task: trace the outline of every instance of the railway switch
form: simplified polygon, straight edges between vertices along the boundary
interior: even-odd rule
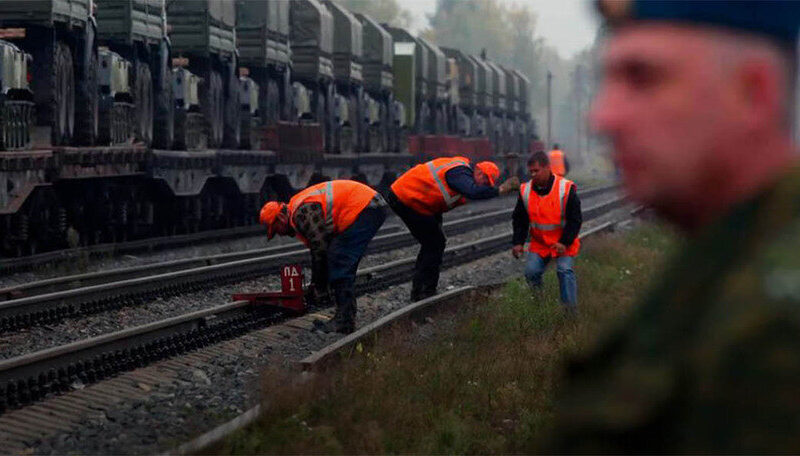
[[[281,270],[281,292],[245,293],[234,294],[232,297],[234,301],[248,301],[255,306],[266,306],[277,307],[299,313],[304,313],[306,310],[306,304],[304,300],[303,285],[303,271],[300,265],[295,264],[284,266]]]

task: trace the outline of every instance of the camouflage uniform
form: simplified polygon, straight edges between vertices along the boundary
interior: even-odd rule
[[[622,325],[593,350],[571,364],[556,421],[556,434],[550,451],[583,452],[800,452],[800,167],[796,167],[773,186],[742,205],[692,239],[674,264],[665,270],[664,279]]]

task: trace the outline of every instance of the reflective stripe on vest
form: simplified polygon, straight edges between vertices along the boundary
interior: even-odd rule
[[[543,231],[550,231],[562,228],[566,225],[565,203],[565,193],[567,189],[567,179],[559,179],[558,193],[561,216],[561,220],[559,224],[538,224],[532,221],[531,222],[531,228]],[[525,209],[529,211],[530,194],[532,187],[532,182],[530,181],[523,185],[522,197]]]
[[[333,204],[334,200],[333,187],[333,181],[328,181],[325,186],[309,193],[301,200],[296,201],[294,205],[290,208],[292,214],[308,197],[319,195],[325,195],[326,207],[323,208],[327,224],[328,223],[333,223]]]
[[[435,167],[432,161],[427,162],[427,166],[443,197],[445,203],[448,208],[452,208],[455,203],[461,198],[461,195],[457,193],[450,195],[447,188],[438,175],[438,171],[446,167],[463,166],[469,166],[468,162],[457,160],[455,160],[440,166]]]

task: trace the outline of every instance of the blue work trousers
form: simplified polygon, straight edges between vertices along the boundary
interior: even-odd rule
[[[565,306],[573,309],[577,307],[577,282],[574,270],[574,257],[568,256],[556,257],[557,275],[559,283],[560,295],[561,301]],[[548,264],[552,258],[548,257],[544,258],[533,252],[529,252],[525,269],[525,276],[528,283],[534,287],[538,287],[542,285],[542,276]]]
[[[358,266],[371,240],[385,221],[387,208],[388,207],[368,207],[361,212],[352,225],[333,239],[329,247],[328,254],[329,281],[335,293],[339,290],[347,290],[352,293]]]

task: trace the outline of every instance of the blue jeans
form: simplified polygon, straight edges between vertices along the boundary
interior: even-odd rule
[[[369,243],[386,219],[387,207],[373,208],[368,207],[362,211],[352,225],[333,239],[329,247],[328,257],[329,281],[333,289],[349,289],[351,294],[359,263],[365,252]]]
[[[577,307],[577,282],[573,267],[574,265],[574,257],[566,256],[556,257],[557,273],[558,277],[561,301],[565,306],[574,308]],[[551,257],[544,258],[535,253],[529,252],[525,269],[525,276],[527,281],[531,286],[538,287],[542,285],[542,276]]]

